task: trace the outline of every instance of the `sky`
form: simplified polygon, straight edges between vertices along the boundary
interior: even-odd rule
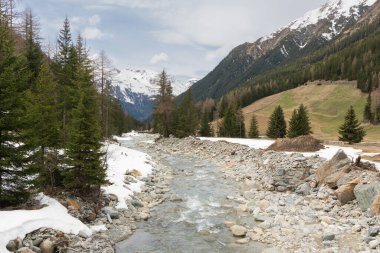
[[[104,50],[111,59],[114,66],[120,69],[125,68],[149,69],[157,71],[164,69],[171,75],[201,78],[209,72],[235,47],[245,42],[253,42],[261,37],[269,34],[299,17],[308,11],[317,8],[327,0],[175,0],[17,0],[20,9],[30,7],[39,20],[41,27],[41,34],[45,45],[53,46],[66,16],[70,19],[73,37],[80,33],[85,38],[90,51],[94,55]]]

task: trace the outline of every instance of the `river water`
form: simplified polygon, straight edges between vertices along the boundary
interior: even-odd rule
[[[164,164],[174,169],[174,177],[171,182],[169,195],[183,201],[173,201],[167,200],[152,210],[152,217],[147,221],[139,223],[139,227],[129,239],[116,245],[116,253],[172,252],[262,252],[263,246],[253,242],[243,245],[235,243],[238,238],[234,238],[223,222],[230,221],[251,227],[254,225],[253,219],[239,214],[231,207],[240,204],[225,197],[229,195],[238,195],[234,188],[235,182],[224,179],[220,168],[210,162],[186,157],[165,155]]]

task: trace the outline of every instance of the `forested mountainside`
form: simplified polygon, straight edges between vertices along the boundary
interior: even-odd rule
[[[327,48],[334,47],[339,36],[347,36],[347,31],[351,31],[348,36],[352,38],[344,41],[346,48],[359,39],[367,36],[371,28],[367,28],[368,24],[373,24],[377,18],[379,2],[373,1],[343,1],[331,0],[319,9],[308,12],[301,18],[296,20],[268,36],[260,39],[253,43],[246,43],[237,47],[211,72],[204,78],[192,86],[194,97],[198,100],[203,100],[207,98],[211,98],[218,99],[228,92],[238,87],[248,84],[257,83],[257,80],[266,80],[267,72],[280,67],[286,66],[300,59],[304,58],[308,59],[311,55],[319,54],[323,57],[332,54]],[[290,84],[285,84],[281,89],[286,89]],[[351,29],[356,26],[356,30]],[[274,79],[272,75],[270,79]]]

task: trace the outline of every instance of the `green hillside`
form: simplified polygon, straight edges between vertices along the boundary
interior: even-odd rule
[[[363,119],[363,109],[368,95],[356,88],[356,82],[322,82],[322,86],[316,83],[312,83],[271,96],[259,100],[244,108],[243,111],[246,127],[249,130],[252,114],[256,114],[259,124],[260,133],[264,135],[267,128],[267,124],[270,116],[276,106],[281,105],[284,110],[287,122],[289,121],[292,111],[302,103],[307,106],[312,124],[313,133],[315,137],[326,140],[338,140],[338,127],[342,124],[346,112],[349,106],[353,105],[360,121]],[[365,141],[374,142],[380,141],[380,126],[371,126],[367,124],[363,124],[367,132],[367,136],[365,137]]]

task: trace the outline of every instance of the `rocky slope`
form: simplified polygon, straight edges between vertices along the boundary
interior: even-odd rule
[[[153,108],[152,100],[158,91],[158,87],[154,83],[159,73],[151,70],[142,70],[127,68],[122,70],[114,69],[114,76],[112,85],[113,85],[115,96],[121,101],[123,109],[129,114],[138,120],[143,121],[147,119],[151,116],[151,111]],[[172,83],[174,95],[178,95],[185,91],[198,80],[194,79],[173,78]]]
[[[233,49],[227,57],[211,72],[204,78],[198,82],[192,87],[193,93],[198,100],[204,99],[208,97],[215,98],[219,98],[227,92],[241,85],[261,73],[287,62],[300,57],[321,47],[330,41],[357,22],[366,11],[378,1],[374,0],[330,0],[320,8],[306,13],[304,16],[294,21],[268,36],[261,38],[253,43],[245,43]]]

